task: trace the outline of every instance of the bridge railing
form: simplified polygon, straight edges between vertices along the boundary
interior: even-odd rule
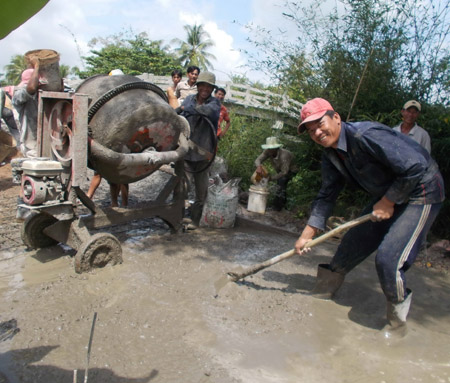
[[[269,91],[256,88],[243,84],[236,84],[232,82],[218,82],[218,87],[223,87],[226,91],[226,96],[224,102],[231,105],[235,104],[240,106],[268,110],[287,115],[292,118],[298,119],[303,104],[284,95],[275,93]],[[136,76],[145,81],[153,83],[165,90],[173,84],[170,76],[157,76],[146,73],[138,76]]]
[[[230,82],[226,82],[224,88],[227,93],[225,100],[231,103],[236,103],[244,106],[265,109],[288,115],[294,118],[298,118],[301,107],[302,109],[302,104],[295,100],[291,99],[286,95],[274,93],[266,90],[263,90],[242,84],[237,84]]]

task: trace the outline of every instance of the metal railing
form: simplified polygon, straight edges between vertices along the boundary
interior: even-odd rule
[[[252,108],[268,110],[286,115],[292,118],[298,119],[303,104],[284,95],[252,87],[248,85],[241,84],[237,84],[230,82],[218,82],[218,86],[226,90],[225,104],[230,105],[238,105],[247,108]],[[153,83],[165,90],[173,84],[170,76],[157,76],[146,73],[138,76],[136,76],[145,81]]]

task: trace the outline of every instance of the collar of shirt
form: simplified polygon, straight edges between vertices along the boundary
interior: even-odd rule
[[[343,152],[347,153],[347,141],[345,132],[346,128],[346,124],[343,122],[341,122],[341,129],[338,141],[337,148],[339,154],[339,151],[343,151]]]
[[[413,135],[415,130],[417,130],[418,125],[417,122],[416,122],[409,132],[408,134],[411,135]]]
[[[408,133],[408,135],[413,135],[413,133],[419,126],[416,121],[413,127],[412,127]],[[402,132],[401,128],[403,123],[399,123],[401,124],[396,125],[393,129],[399,132]]]
[[[184,83],[187,88],[192,88],[196,87],[197,83],[194,83],[191,87],[191,84],[190,86],[187,79]]]

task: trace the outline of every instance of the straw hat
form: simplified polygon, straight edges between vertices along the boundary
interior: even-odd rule
[[[278,142],[277,137],[267,137],[266,140],[266,144],[261,145],[262,148],[265,149],[276,149],[282,147],[283,145]]]

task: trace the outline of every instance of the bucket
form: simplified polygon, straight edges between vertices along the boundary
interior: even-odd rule
[[[6,158],[15,154],[16,154],[16,146],[17,144],[15,139],[9,134],[1,130],[0,131],[0,163],[4,161]]]
[[[251,185],[249,189],[249,194],[248,205],[247,210],[253,212],[264,214],[265,212],[269,191],[265,188],[258,188]]]
[[[60,58],[59,53],[53,50],[45,49],[36,50],[28,51],[25,55],[26,60],[29,61],[33,58],[38,58],[40,65],[40,78],[39,80],[41,84],[40,88],[46,91],[62,91],[63,89],[60,72],[59,63]]]

